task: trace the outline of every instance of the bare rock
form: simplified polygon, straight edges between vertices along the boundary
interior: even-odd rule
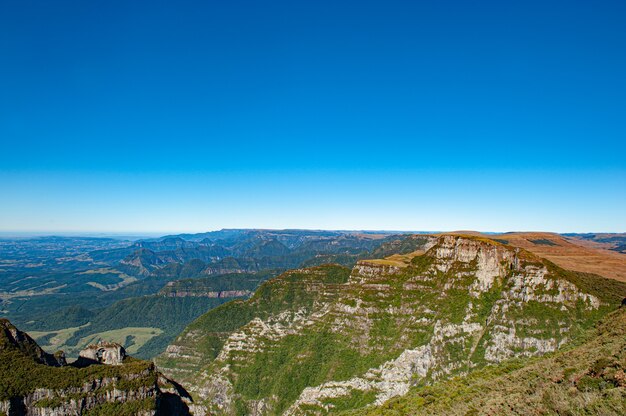
[[[84,364],[95,363],[110,365],[121,365],[127,354],[124,348],[120,344],[101,342],[100,343],[91,345],[79,352],[79,358],[76,364],[86,363]]]

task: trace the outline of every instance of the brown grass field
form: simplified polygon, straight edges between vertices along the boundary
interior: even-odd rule
[[[576,238],[566,238],[558,234],[545,232],[517,232],[498,234],[484,234],[473,231],[456,231],[445,234],[463,235],[482,238],[515,247],[519,247],[529,251],[556,264],[564,269],[595,274],[620,281],[626,282],[626,254],[609,250],[610,246],[603,244]],[[397,254],[381,259],[372,259],[364,260],[370,263],[401,267],[406,267],[415,256],[423,254],[422,250],[406,254]]]
[[[523,248],[541,257],[545,258],[566,269],[596,274],[621,281],[626,283],[626,254],[620,253],[606,249],[601,244],[590,242],[585,242],[575,238],[565,238],[557,234],[542,232],[517,232],[494,235],[484,235],[482,236],[506,243],[510,245]]]

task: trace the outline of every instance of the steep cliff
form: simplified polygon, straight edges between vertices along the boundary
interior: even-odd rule
[[[622,308],[609,315],[577,345],[552,355],[528,361],[516,360],[497,366],[491,366],[477,371],[466,377],[459,377],[424,387],[413,387],[406,396],[393,399],[383,405],[349,412],[344,415],[383,416],[422,415],[426,416],[451,415],[588,415],[621,416],[626,414],[626,307]]]
[[[568,272],[522,249],[507,246],[486,238],[457,235],[416,237],[409,248],[381,260],[361,261],[351,270],[336,266],[325,266],[288,272],[263,284],[251,299],[225,304],[201,317],[186,329],[158,360],[159,365],[189,388],[203,408],[196,406],[196,415],[206,411],[225,414],[318,414],[382,403],[391,398],[406,394],[411,386],[428,384],[516,357],[531,357],[554,351],[577,336],[610,309],[615,299],[590,282],[591,277]]]
[[[42,416],[71,415],[131,415],[188,414],[188,409],[183,400],[184,391],[157,371],[153,363],[135,359],[125,355],[121,346],[112,344],[93,346],[83,354],[76,364],[66,364],[61,354],[53,356],[44,352],[26,333],[20,331],[7,320],[2,319],[0,323],[0,415],[38,415]]]

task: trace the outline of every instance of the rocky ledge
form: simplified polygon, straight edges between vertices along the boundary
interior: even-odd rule
[[[0,415],[28,415],[47,416],[100,414],[133,415],[189,415],[190,396],[176,383],[163,376],[152,362],[135,359],[127,355],[123,347],[114,343],[102,343],[91,345],[80,353],[79,359],[72,363],[67,363],[62,352],[53,355],[43,351],[29,335],[19,330],[6,319],[0,319]]]

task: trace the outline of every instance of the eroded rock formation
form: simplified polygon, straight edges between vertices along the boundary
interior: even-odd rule
[[[114,343],[109,343],[101,341],[97,344],[93,344],[80,351],[79,356],[79,363],[89,364],[98,363],[96,364],[115,365],[122,365],[123,361],[126,356],[126,351],[120,344]]]
[[[423,237],[423,244],[415,255],[381,261],[361,261],[349,273],[334,265],[289,272],[263,285],[250,300],[237,302],[210,312],[182,334],[161,358],[166,372],[180,378],[210,413],[233,414],[244,406],[250,414],[320,414],[349,403],[376,404],[406,393],[412,384],[424,384],[469,372],[476,368],[516,357],[530,357],[554,351],[594,320],[590,318],[604,307],[599,299],[577,287],[562,270],[523,250],[506,246],[492,240],[456,235]],[[221,322],[234,322],[229,329]]]
[[[182,387],[160,374],[153,363],[126,356],[124,349],[119,344],[105,343],[93,345],[82,351],[80,357],[75,363],[67,364],[61,353],[52,355],[43,351],[32,338],[12,325],[8,320],[2,319],[0,323],[0,414],[15,416],[28,415],[48,416],[83,415],[92,412],[99,415],[103,412],[142,415],[184,415],[189,413],[188,408],[191,400]]]

